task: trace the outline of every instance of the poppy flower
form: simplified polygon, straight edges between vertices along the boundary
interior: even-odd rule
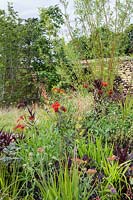
[[[51,107],[55,110],[53,111],[58,112],[60,107],[61,106],[59,102],[56,102],[51,105]]]
[[[61,106],[60,109],[61,110],[65,112],[68,110],[63,106]]]
[[[20,124],[18,124],[14,129],[14,130],[18,130],[23,131],[23,129],[26,127],[24,125]]]
[[[88,88],[88,84],[83,84],[83,88]]]
[[[101,83],[103,87],[107,87],[108,85],[108,83],[107,82],[103,82]]]

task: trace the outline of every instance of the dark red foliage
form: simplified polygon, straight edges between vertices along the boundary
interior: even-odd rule
[[[61,106],[60,109],[61,110],[65,112],[68,110],[63,106]]]
[[[129,145],[127,144],[128,145],[124,148],[123,148],[118,145],[115,146],[115,152],[119,159],[119,162],[120,164],[126,161],[128,157],[128,155]]]
[[[122,138],[120,137],[118,138],[114,141],[114,153],[117,157],[118,155],[119,161],[119,163],[122,163],[128,160],[131,160],[132,158],[132,152],[131,154],[133,145],[132,140],[132,139],[128,137],[127,138],[125,137]]]
[[[20,102],[17,106],[18,109],[23,108],[24,108],[28,105],[27,104],[26,102]]]
[[[6,147],[10,145],[10,143],[14,142],[18,140],[24,139],[24,135],[22,134],[17,134],[5,132],[2,130],[0,132],[0,151],[1,151]]]
[[[95,81],[94,79],[94,85],[95,89],[101,90],[102,88],[102,81],[100,79],[96,79]]]
[[[98,90],[98,94],[101,95],[103,94],[103,91],[102,90]]]
[[[29,115],[29,120],[31,120],[35,119],[35,112],[33,112],[33,108],[30,108],[27,106],[28,111],[30,116]]]

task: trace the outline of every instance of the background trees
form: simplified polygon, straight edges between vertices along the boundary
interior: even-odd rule
[[[58,43],[59,38],[57,37],[57,33],[59,29],[63,22],[62,14],[60,10],[57,6],[46,9],[40,9],[40,19],[31,18],[24,20],[20,19],[18,15],[14,10],[12,5],[8,3],[8,10],[7,14],[4,10],[0,10],[0,59],[1,79],[0,84],[1,100],[8,102],[14,101],[18,102],[19,100],[26,99],[35,99],[39,98],[39,83],[43,82],[49,90],[54,84],[56,84],[59,79],[55,69],[58,62],[58,57],[55,49]]]
[[[77,21],[81,25],[72,31],[72,26],[68,26],[71,33],[71,41],[66,41],[59,35],[59,31],[64,22],[64,18],[66,14],[62,13],[58,6],[52,6],[48,8],[44,8],[40,9],[40,18],[20,19],[17,12],[13,8],[12,4],[8,4],[8,11],[0,10],[0,71],[1,69],[0,78],[0,94],[1,92],[0,101],[13,102],[17,102],[25,98],[31,100],[39,99],[40,97],[39,91],[40,83],[44,84],[47,90],[50,90],[53,86],[58,85],[65,87],[76,83],[77,85],[87,79],[82,68],[80,61],[86,59],[100,59],[133,54],[133,25],[131,24],[129,19],[131,14],[131,1],[129,0],[123,5],[118,1],[115,7],[115,14],[112,16],[112,10],[110,10],[109,5],[107,1],[75,1],[75,9],[77,16]],[[102,60],[101,62],[101,67],[105,64]],[[67,25],[69,23],[67,17]]]

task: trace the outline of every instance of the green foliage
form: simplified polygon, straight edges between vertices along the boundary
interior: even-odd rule
[[[133,52],[133,24],[132,24],[124,31],[126,32],[124,32],[127,38],[127,44],[126,42],[127,47],[125,51],[125,53],[130,55],[131,54],[132,56]]]
[[[55,199],[70,200],[74,199],[77,200],[79,199],[79,187],[78,189],[79,181],[78,170],[75,168],[71,171],[70,172],[66,166],[65,169],[60,169],[58,176],[57,175],[58,172],[55,171],[54,175],[53,173],[48,176],[47,181],[46,180],[43,176],[42,179],[42,181],[37,183],[42,194],[43,199],[51,200]]]
[[[88,127],[87,129],[89,133],[97,135],[101,135],[106,138],[108,138],[112,135],[119,132],[120,133],[127,134],[125,133],[131,134],[132,132],[132,125],[131,121],[133,114],[133,112],[128,113],[128,117],[123,118],[123,113],[119,106],[114,104],[115,105],[109,105],[105,108],[104,106],[106,105],[101,105],[102,107],[100,111],[101,113],[98,114],[94,112],[90,113],[86,119],[85,128],[86,126]]]
[[[14,10],[12,4],[8,4],[8,13],[1,9],[0,16],[0,44],[1,48],[0,53],[0,67],[2,72],[1,75],[1,80],[0,87],[2,95],[1,100],[5,101],[6,99],[7,104],[11,102],[17,102],[25,98],[25,100],[29,101],[33,100],[39,100],[39,85],[43,82],[49,90],[54,85],[56,85],[59,81],[59,77],[56,71],[56,66],[58,65],[59,61],[56,50],[56,47],[59,41],[58,36],[58,31],[63,23],[62,13],[58,6],[52,7],[45,9],[40,9],[40,19],[32,18],[25,20],[20,19],[17,14]]]
[[[19,175],[18,168],[17,164],[10,165],[9,169],[7,168],[9,167],[2,163],[0,163],[0,195],[4,200],[15,199],[17,200],[20,192],[21,192],[21,190],[23,186],[21,185],[22,181]]]
[[[63,86],[67,91],[55,87],[57,93],[45,99],[46,105],[36,112],[28,107],[28,115],[22,116],[17,120],[17,123],[15,136],[2,131],[0,138],[0,142],[2,146],[0,154],[0,197],[6,200],[12,199],[37,200],[44,199],[51,200],[55,199],[66,200],[85,200],[102,199],[104,200],[131,199],[132,175],[132,120],[133,116],[132,107],[132,100],[130,98],[119,99],[114,102],[112,96],[114,91],[110,90],[113,86],[113,81],[116,70],[117,56],[126,53],[130,53],[132,49],[132,26],[128,28],[131,14],[131,1],[128,0],[122,4],[120,1],[116,1],[115,8],[115,14],[112,14],[112,9],[107,1],[75,0],[76,10],[82,27],[80,33],[69,30],[72,40],[66,44],[64,40],[58,38],[58,32],[63,22],[63,15],[58,6],[40,9],[40,19],[31,18],[26,20],[21,20],[10,3],[8,7],[8,13],[0,9],[0,69],[2,73],[0,84],[0,89],[2,92],[1,100],[5,100],[8,105],[12,98],[16,101],[23,99],[40,98],[40,83],[44,84],[47,90],[51,90],[54,85]],[[86,70],[82,68],[81,59],[89,59],[95,58],[90,63],[90,69],[87,74]],[[9,114],[6,122],[3,122],[3,114],[0,123],[1,128],[7,124],[6,128],[10,127]],[[86,100],[82,102],[82,98],[77,95],[76,91],[79,87]],[[53,104],[56,100],[59,108],[54,109]],[[72,93],[68,93],[68,86],[74,90],[76,90]],[[94,106],[88,107],[88,101],[92,102]],[[67,6],[67,1],[61,0],[65,5],[65,10]],[[96,71],[98,79],[94,80],[95,76]],[[42,92],[42,97],[47,96]],[[67,22],[70,17],[66,16]],[[21,82],[17,83],[18,78]],[[20,140],[15,139],[19,136]],[[102,81],[108,80],[108,83]],[[68,24],[69,29],[72,27]]]
[[[132,141],[132,136],[130,139],[131,123],[132,113],[127,114],[124,119],[119,105],[107,102],[109,103],[101,105],[101,112],[94,112],[93,107],[88,113],[80,114],[76,113],[78,109],[73,102],[68,102],[68,100],[65,93],[63,97],[52,94],[52,100],[60,100],[61,104],[67,108],[66,112],[61,112],[61,108],[57,113],[52,109],[51,105],[47,105],[47,110],[42,109],[36,112],[35,119],[30,127],[31,121],[28,121],[29,114],[18,122],[27,125],[23,131],[24,136],[23,140],[18,140],[16,144],[15,141],[11,141],[12,144],[1,150],[0,161],[2,168],[1,172],[1,181],[0,190],[3,197],[10,195],[12,199],[35,199],[44,198],[51,199],[55,198],[64,199],[71,199],[84,200],[96,198],[111,199],[116,200],[124,197],[131,185],[129,180],[132,155],[131,147]],[[15,176],[17,173],[17,177],[15,180],[13,170],[9,177],[7,174],[7,168],[2,167],[5,163],[6,167],[13,166],[15,171]],[[118,148],[116,150],[115,148],[116,143]],[[114,131],[113,133],[112,126],[114,126]],[[124,132],[123,137],[122,136],[122,131]],[[9,183],[11,179],[12,184]]]

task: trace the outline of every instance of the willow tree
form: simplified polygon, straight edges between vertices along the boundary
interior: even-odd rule
[[[124,33],[126,29],[130,24],[133,11],[133,0],[74,0],[74,5],[76,17],[77,24],[80,31],[80,36],[83,36],[87,38],[86,45],[85,47],[88,52],[85,54],[90,54],[89,58],[94,58],[95,60],[91,65],[97,78],[107,79],[112,85],[114,75],[117,71],[116,67],[118,63],[118,58],[120,54],[123,55],[124,53],[124,48],[120,50],[120,42]],[[61,0],[61,1],[66,9],[68,1],[66,0]],[[68,29],[73,28],[69,24]],[[73,40],[74,38],[74,34],[71,34]],[[78,47],[77,52],[78,55],[79,49]],[[73,32],[73,29],[68,32]],[[68,21],[68,18],[65,20]],[[73,50],[76,51],[76,48]]]

